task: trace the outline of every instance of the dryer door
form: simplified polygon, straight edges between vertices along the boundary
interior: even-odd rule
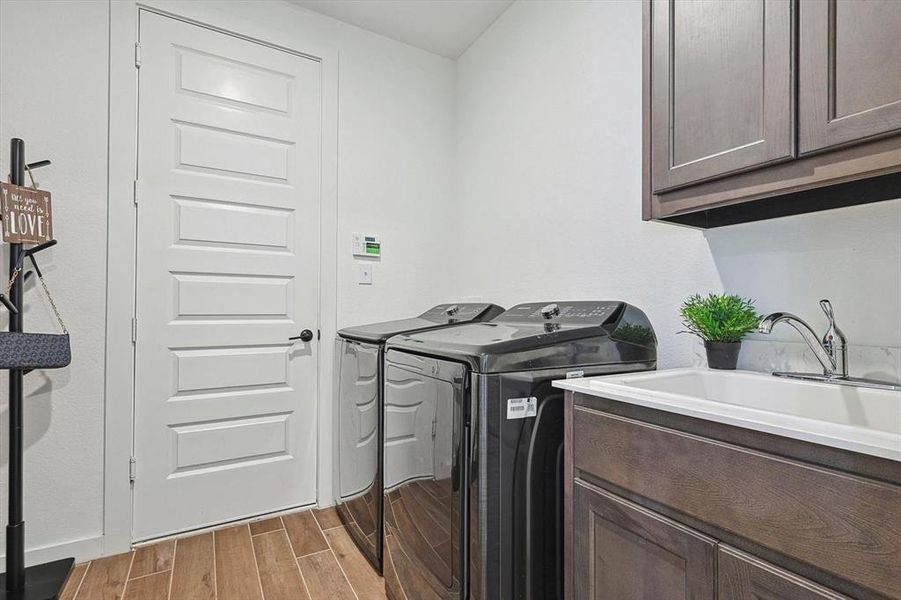
[[[384,570],[387,587],[404,591],[407,598],[434,597],[423,590],[427,589],[439,598],[460,598],[460,549],[461,517],[460,471],[463,431],[463,405],[466,370],[461,364],[397,352],[389,352],[385,375],[385,428],[384,471],[386,548]]]

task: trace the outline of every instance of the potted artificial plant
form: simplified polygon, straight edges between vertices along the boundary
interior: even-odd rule
[[[709,367],[713,369],[735,369],[743,336],[757,328],[760,318],[751,300],[735,295],[725,295],[709,294],[706,298],[696,294],[685,300],[680,310],[684,326],[688,329],[687,333],[692,333],[704,341]]]

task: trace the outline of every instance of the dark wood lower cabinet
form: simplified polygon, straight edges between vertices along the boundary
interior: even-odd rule
[[[827,464],[803,462],[807,448],[792,454],[785,445],[781,456],[761,450],[766,438],[750,440],[748,448],[727,441],[728,432],[700,424],[667,418],[664,413],[622,415],[615,403],[598,404],[591,397],[568,393],[566,403],[564,456],[565,482],[565,584],[567,600],[901,600],[901,480],[897,476],[898,465],[862,455],[829,456]],[[882,472],[884,477],[865,476]]]
[[[717,554],[718,571],[717,580],[717,600],[849,600],[848,597],[829,590],[789,572],[727,546],[720,545]]]
[[[576,482],[573,495],[573,523],[578,535],[574,538],[573,559],[573,600],[713,600],[715,596],[715,541],[661,516],[601,490]]]

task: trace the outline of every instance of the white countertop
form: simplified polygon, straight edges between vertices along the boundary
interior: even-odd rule
[[[706,369],[672,369],[665,370],[553,381],[554,387],[645,407],[875,456],[901,461],[901,392],[870,389],[780,378],[768,374],[743,371],[718,371]]]

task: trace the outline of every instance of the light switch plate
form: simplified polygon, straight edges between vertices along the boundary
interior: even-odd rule
[[[372,276],[373,266],[370,264],[358,264],[358,283],[361,285],[372,285]]]

